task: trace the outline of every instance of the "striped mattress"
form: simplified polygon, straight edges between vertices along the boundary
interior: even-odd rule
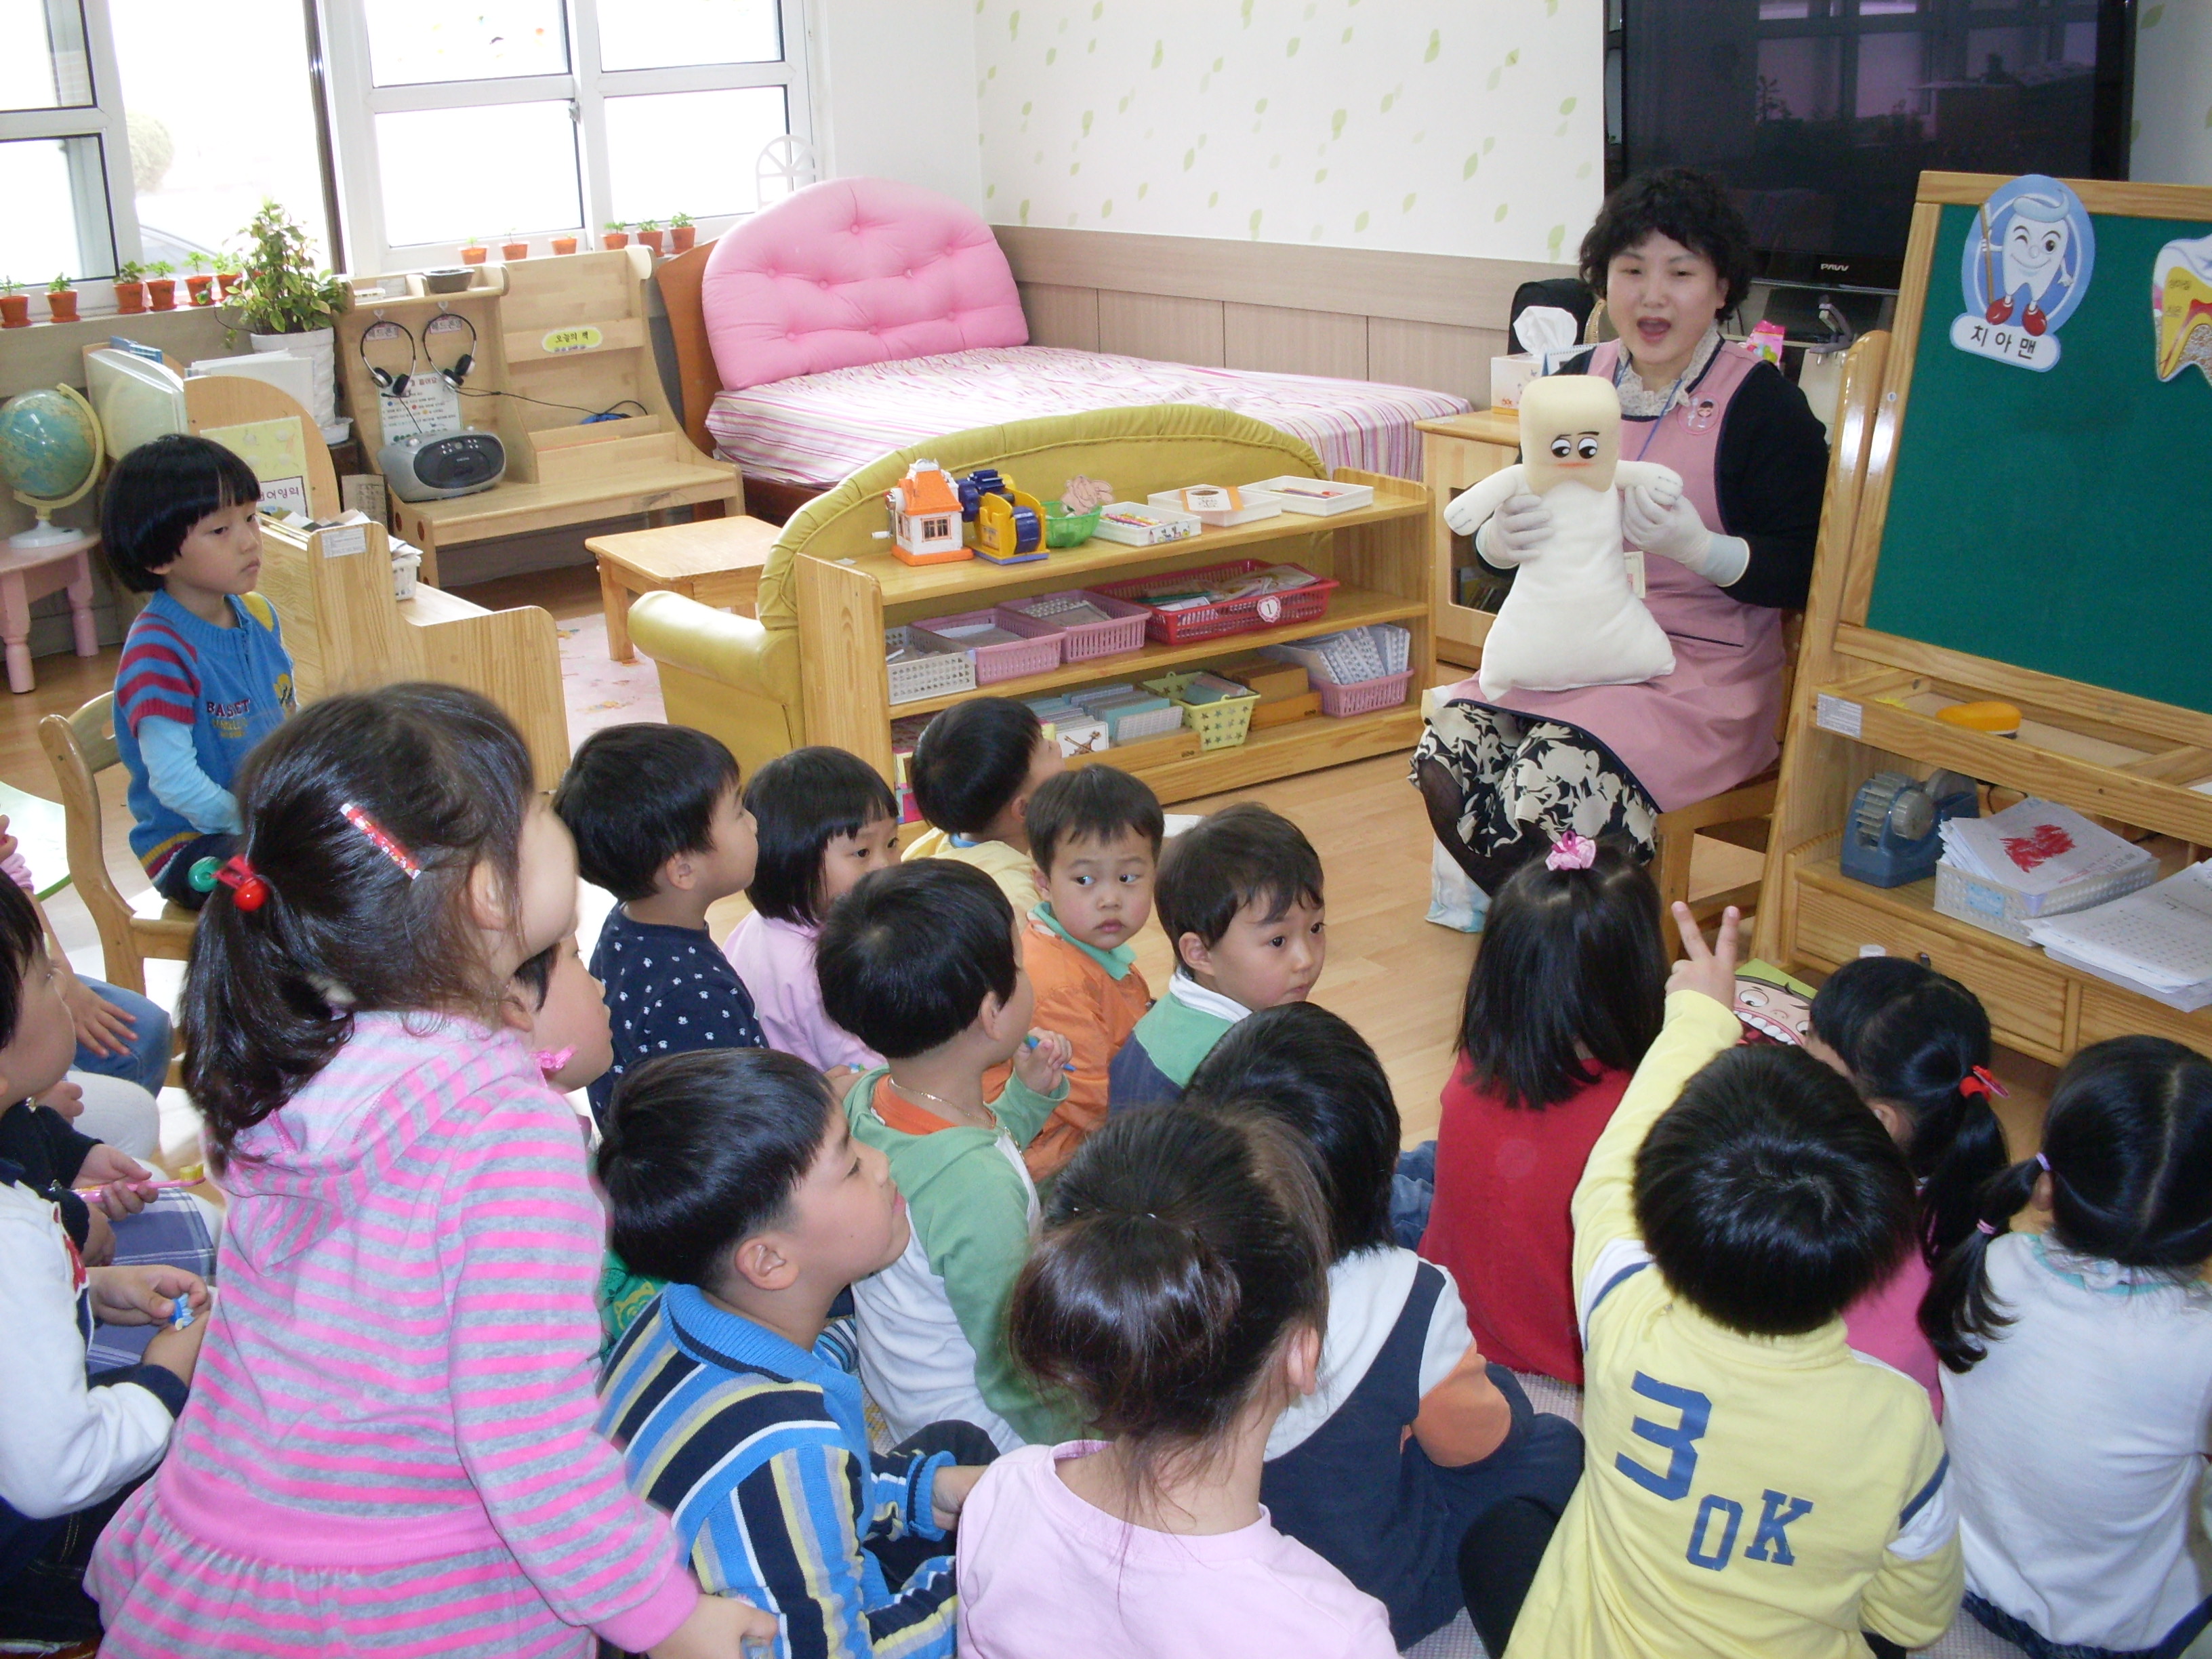
[[[893,451],[952,432],[1014,420],[1157,403],[1197,404],[1249,415],[1307,441],[1328,469],[1346,466],[1414,479],[1421,476],[1421,437],[1413,422],[1466,411],[1469,401],[1451,393],[1364,381],[1224,369],[1054,348],[1024,346],[972,349],[939,356],[849,367],[719,393],[707,418],[720,453],[748,476],[786,483],[829,484]]]

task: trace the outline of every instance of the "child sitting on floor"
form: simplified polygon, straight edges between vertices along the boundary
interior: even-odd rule
[[[1907,957],[1886,956],[1846,961],[1820,988],[1811,1005],[1808,1051],[1848,1077],[1904,1153],[1919,1184],[1918,1244],[1892,1278],[1846,1310],[1844,1319],[1850,1346],[1921,1381],[1940,1420],[1942,1400],[1938,1359],[1918,1321],[1934,1264],[1974,1231],[1982,1186],[2008,1164],[2005,1136],[1990,1101],[2002,1090],[1990,1071],[1992,1041],[1989,1018],[1977,997],[1962,984]]]
[[[1235,1023],[1260,1010],[1305,999],[1323,969],[1327,948],[1322,864],[1310,842],[1291,821],[1258,804],[1246,801],[1216,811],[1177,837],[1161,860],[1154,902],[1177,963],[1165,994],[1139,1022],[1109,1067],[1110,1110],[1177,1101],[1199,1063]]]
[[[2212,1561],[2200,1518],[2212,1442],[2212,1296],[2203,1281],[2212,1251],[2212,1061],[2166,1038],[2134,1036],[2094,1043],[2079,1051],[2056,1082],[2039,1155],[2006,1167],[1982,1191],[1977,1221],[1937,1269],[1923,1316],[1946,1365],[1947,1430],[1958,1493],[1970,1613],[2037,1659],[2180,1654],[2212,1626]],[[2023,1208],[2044,1231],[2010,1230]]]
[[[1025,916],[1037,898],[1026,819],[1029,799],[1045,781],[1066,770],[1062,751],[1027,705],[1012,699],[985,696],[962,702],[936,715],[922,732],[908,765],[908,777],[918,807],[932,828],[915,840],[906,851],[909,861],[943,857],[973,865],[998,882],[1017,916]]]
[[[11,1639],[70,1643],[98,1639],[99,1612],[81,1583],[92,1545],[125,1493],[163,1455],[190,1382],[212,1307],[203,1279],[169,1266],[88,1267],[63,1224],[53,1194],[27,1182],[20,1165],[0,1157],[0,1328],[6,1338],[0,1365],[0,1631]],[[44,1092],[60,1081],[75,1043],[72,1024],[41,943],[40,921],[27,894],[0,880],[0,1093]],[[88,1373],[87,1340],[94,1320],[151,1330],[142,1364]],[[191,1316],[179,1326],[179,1305]]]
[[[645,1062],[617,1089],[596,1160],[616,1252],[668,1284],[616,1350],[600,1381],[599,1429],[622,1453],[632,1487],[675,1518],[678,1540],[706,1592],[741,1595],[781,1621],[780,1651],[798,1655],[949,1659],[954,1650],[956,1589],[949,1534],[968,1492],[995,1451],[988,1436],[967,1424],[935,1424],[886,1454],[871,1451],[848,1319],[831,1322],[830,1308],[852,1283],[890,1266],[905,1249],[910,1224],[882,1152],[853,1137],[845,1114],[818,1071],[787,1054],[702,1051]],[[900,1542],[932,1546],[918,1561],[887,1560]]]
[[[744,890],[755,873],[757,834],[741,799],[738,763],[725,745],[707,733],[684,726],[638,722],[604,728],[579,746],[552,802],[574,836],[582,876],[620,901],[607,915],[589,968],[605,989],[613,1030],[614,1064],[586,1091],[595,1118],[603,1119],[614,1085],[629,1066],[659,1054],[708,1048],[758,1048],[765,1045],[747,988],[708,934],[705,915],[714,902]]]
[[[1135,963],[1132,941],[1150,916],[1154,877],[1164,832],[1164,814],[1152,790],[1139,780],[1109,766],[1096,763],[1047,780],[1029,803],[1028,823],[1036,885],[1044,896],[1028,914],[1024,933],[1024,963],[1036,991],[1036,1022],[1069,1038],[1074,1056],[1068,1095],[1024,1153],[1031,1175],[1041,1182],[1055,1174],[1108,1115],[1109,1065],[1151,1005],[1148,986]]]
[[[1942,1436],[1916,1382],[1847,1347],[1840,1315],[1910,1250],[1915,1223],[1912,1182],[1900,1153],[1844,1079],[1796,1047],[1742,1046],[1735,1003],[1737,912],[1724,913],[1717,949],[1706,948],[1686,904],[1674,907],[1687,955],[1673,969],[1665,1024],[1599,1141],[1573,1200],[1577,1301],[1586,1346],[1585,1472],[1525,1601],[1505,1659],[1580,1659],[1605,1655],[1826,1659],[1926,1645],[1951,1624],[1960,1590],[1960,1553]]]
[[[1507,1368],[1581,1383],[1583,1358],[1575,1311],[1570,1201],[1594,1146],[1662,1024],[1668,963],[1658,894],[1641,860],[1622,845],[1569,836],[1546,857],[1523,862],[1498,890],[1466,987],[1455,1069],[1442,1091],[1433,1203],[1419,1254],[1449,1271],[1466,1304],[1469,1328],[1483,1353]]]
[[[1395,1659],[1385,1607],[1304,1545],[1275,1529],[1261,1501],[1263,1449],[1285,1407],[1316,1389],[1328,1297],[1327,1217],[1303,1155],[1276,1124],[1194,1110],[1133,1113],[1113,1120],[1085,1144],[1056,1182],[1050,1221],[1017,1287],[1008,1316],[1013,1352],[1042,1386],[1066,1395],[1100,1438],[1029,1447],[994,1462],[968,1499],[958,1559],[961,1653],[973,1659]]]
[[[1013,916],[1000,888],[979,870],[960,862],[930,859],[866,876],[831,911],[818,940],[817,961],[827,1014],[888,1059],[854,1082],[844,1103],[854,1138],[883,1152],[911,1213],[912,1236],[896,1263],[855,1285],[862,1376],[896,1436],[943,1419],[975,1423],[1002,1449],[1054,1436],[1059,1420],[1013,1370],[1004,1343],[1006,1299],[1028,1253],[1039,1201],[1020,1153],[1066,1093],[1066,1040],[1030,1028],[1033,999]],[[983,1074],[1011,1057],[1016,1064],[1005,1091],[986,1104]]]
[[[131,845],[159,892],[171,902],[198,911],[208,897],[191,879],[196,866],[230,856],[241,826],[233,781],[244,756],[297,708],[292,667],[274,607],[253,588],[261,567],[258,527],[260,486],[252,470],[234,453],[202,437],[172,434],[143,445],[121,458],[108,478],[101,504],[101,537],[107,563],[125,586],[155,596],[126,631],[117,670],[113,723],[118,751],[130,776]]]
[[[766,1045],[804,1060],[825,1073],[857,1072],[881,1064],[881,1057],[823,1014],[814,953],[822,921],[836,901],[871,872],[898,863],[896,799],[875,768],[840,748],[813,746],[795,750],[763,765],[745,786],[744,804],[754,817],[758,852],[747,895],[753,908],[727,941],[727,956],[751,996]]]
[[[1313,1004],[1290,1003],[1255,1014],[1229,1032],[1194,1074],[1185,1102],[1278,1122],[1294,1137],[1319,1187],[1329,1219],[1329,1306],[1316,1391],[1292,1401],[1271,1430],[1260,1494],[1276,1527],[1317,1552],[1390,1608],[1395,1640],[1409,1647],[1468,1608],[1488,1651],[1502,1654],[1528,1582],[1582,1471],[1582,1437],[1565,1419],[1534,1412],[1516,1380],[1474,1345],[1459,1296],[1446,1273],[1392,1243],[1390,1200],[1401,1130],[1388,1079],[1371,1047],[1342,1018]]]

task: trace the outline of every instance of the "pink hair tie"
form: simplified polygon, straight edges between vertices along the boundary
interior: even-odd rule
[[[1595,842],[1577,832],[1570,830],[1555,843],[1547,856],[1546,867],[1551,871],[1588,870],[1594,865],[1597,849]]]
[[[1997,1230],[1994,1225],[1985,1220],[1978,1220],[1976,1226],[1978,1231],[1984,1236],[1992,1237],[1996,1235]]]
[[[2039,1151],[2034,1156],[2034,1161],[2044,1173],[2048,1174],[2051,1173],[2051,1167],[2045,1153]]]
[[[540,1050],[534,1053],[532,1058],[542,1073],[549,1079],[556,1075],[569,1063],[576,1051],[574,1044],[556,1050]]]

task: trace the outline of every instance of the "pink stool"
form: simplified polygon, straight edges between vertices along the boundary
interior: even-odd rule
[[[70,542],[27,549],[12,548],[0,539],[0,641],[4,641],[8,680],[13,693],[31,692],[36,684],[28,645],[32,603],[57,591],[66,590],[71,613],[76,654],[82,659],[97,655],[99,648],[92,605],[94,592],[88,552],[98,541],[97,534],[85,533]]]

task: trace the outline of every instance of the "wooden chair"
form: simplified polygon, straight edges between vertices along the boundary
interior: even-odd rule
[[[113,731],[113,695],[108,692],[88,702],[70,715],[49,714],[40,721],[40,739],[53,766],[64,814],[67,865],[72,880],[94,919],[104,951],[103,976],[107,981],[143,995],[145,992],[144,961],[148,957],[180,961],[188,958],[196,922],[193,914],[150,891],[134,905],[119,892],[106,863],[98,775],[121,764]]]

